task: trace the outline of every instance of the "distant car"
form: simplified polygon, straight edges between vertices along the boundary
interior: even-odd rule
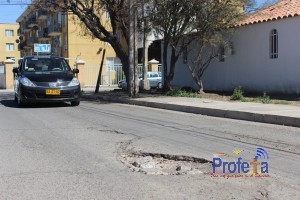
[[[149,81],[150,87],[153,88],[157,88],[161,89],[162,87],[162,77],[161,72],[148,72],[147,74],[147,78]],[[118,82],[118,87],[123,89],[127,89],[127,82],[126,80],[122,80]],[[143,79],[142,80],[142,76],[140,73],[139,78],[139,86],[141,86],[141,82]]]
[[[21,106],[27,102],[71,102],[71,106],[78,106],[80,103],[80,93],[81,93],[79,80],[74,76],[80,71],[77,69],[72,70],[64,58],[59,57],[47,56],[29,56],[21,59],[19,67],[13,69],[13,72],[16,76],[14,83],[15,99],[19,106]]]
[[[118,87],[126,90],[127,88],[127,84],[126,80],[122,80],[118,82]]]

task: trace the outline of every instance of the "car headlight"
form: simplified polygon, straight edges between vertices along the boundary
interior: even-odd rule
[[[80,83],[78,79],[74,77],[70,83],[69,82],[68,86],[78,86]]]
[[[28,79],[29,78],[24,77],[20,79],[21,84],[25,86],[31,87],[35,87],[37,86]]]

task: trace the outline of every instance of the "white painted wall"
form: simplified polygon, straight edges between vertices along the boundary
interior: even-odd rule
[[[203,77],[203,81],[205,90],[218,91],[233,91],[234,87],[241,86],[246,91],[253,92],[257,92],[261,93],[265,91],[269,93],[300,94],[300,17],[294,17],[276,21],[268,22],[242,27],[237,30],[232,39],[234,47],[234,55],[229,55],[225,58],[225,62],[220,62],[216,59],[209,67]],[[193,87],[197,90],[197,85],[194,83],[188,67],[183,63],[182,59],[179,59],[176,67],[174,80],[172,84],[179,87],[188,86]],[[279,59],[270,59],[270,31],[277,28],[279,36]]]

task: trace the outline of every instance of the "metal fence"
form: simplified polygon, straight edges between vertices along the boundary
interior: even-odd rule
[[[100,85],[117,85],[120,80],[125,80],[125,76],[121,64],[118,64],[114,65],[104,65],[103,67],[101,81]],[[96,85],[99,72],[100,65],[87,65],[85,66],[84,67],[84,71],[79,73],[83,73],[83,77],[85,84],[85,86],[90,87],[92,87]],[[141,74],[142,72],[142,65],[138,65],[138,73]],[[161,66],[160,64],[158,68],[160,72],[161,70]]]

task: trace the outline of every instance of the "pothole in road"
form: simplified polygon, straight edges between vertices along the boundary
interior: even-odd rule
[[[121,155],[120,158],[121,162],[123,163],[130,169],[134,172],[138,172],[143,173],[149,175],[196,175],[209,174],[211,170],[211,161],[205,160],[205,159],[187,156],[174,155],[164,154],[142,153],[134,153],[127,155]]]

